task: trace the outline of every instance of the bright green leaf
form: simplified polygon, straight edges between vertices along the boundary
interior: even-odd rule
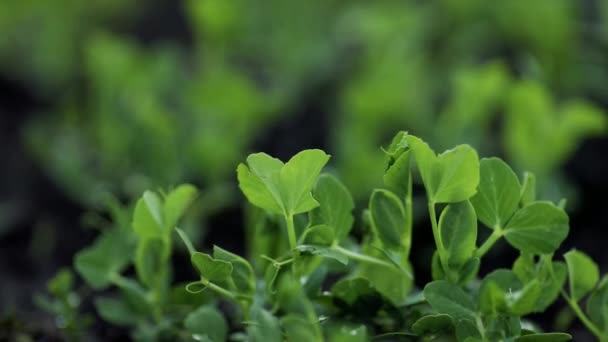
[[[257,176],[251,172],[246,165],[240,164],[237,169],[237,176],[240,189],[251,203],[256,206],[278,214],[282,214],[283,210],[279,201],[268,189],[265,183]]]
[[[178,221],[192,203],[196,197],[198,192],[194,186],[188,184],[184,184],[179,186],[168,194],[168,195],[165,199],[163,206],[164,220],[165,230],[169,231],[174,228]]]
[[[332,227],[334,230],[335,236],[338,241],[347,236],[351,229],[354,221],[352,212],[354,208],[354,202],[350,193],[346,187],[335,177],[329,174],[321,174],[318,178],[313,191],[314,197],[320,205],[310,212],[309,219],[311,226],[323,224]]]
[[[300,152],[291,158],[283,167],[280,172],[281,191],[283,196],[283,202],[288,213],[295,214],[308,211],[319,205],[312,197],[310,193],[317,178],[322,169],[331,157],[317,148],[312,150],[305,150]]]
[[[471,198],[471,202],[474,207],[480,221],[489,228],[504,227],[509,219],[518,208],[520,197],[521,188],[518,178],[511,168],[503,161],[497,158],[485,158],[480,160],[480,181],[477,194]]]
[[[521,197],[520,201],[523,206],[527,205],[535,201],[536,201],[536,177],[534,173],[528,172],[524,172],[524,179],[523,184],[521,188]]]
[[[142,238],[162,238],[164,235],[163,213],[162,202],[159,196],[155,193],[147,190],[137,202],[134,212],[132,225],[135,232]]]
[[[469,198],[475,194],[479,183],[479,160],[476,151],[468,145],[460,145],[437,156],[433,150],[423,141],[413,136],[406,136],[407,141],[413,151],[415,159],[429,197],[429,202],[434,203],[447,203],[460,202]]]
[[[597,265],[589,256],[582,252],[577,250],[572,250],[563,255],[567,264],[570,289],[570,295],[573,300],[577,301],[581,299],[591,291],[593,290],[599,280],[599,269]]]
[[[546,254],[554,252],[566,237],[569,230],[569,220],[567,214],[561,209],[548,202],[534,202],[517,211],[507,225],[504,231],[507,241],[513,246],[523,252],[538,254]]]
[[[376,189],[372,194],[370,198],[369,207],[373,229],[379,238],[385,246],[395,249],[401,248],[403,243],[403,238],[407,233],[407,223],[404,210],[403,205],[396,195],[387,190]]]
[[[471,258],[476,248],[477,232],[477,220],[474,208],[469,201],[460,202],[450,204],[443,210],[439,220],[439,229],[443,245],[447,254],[448,265],[455,267],[457,269]]]

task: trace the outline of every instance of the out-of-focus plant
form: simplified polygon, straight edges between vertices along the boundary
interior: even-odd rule
[[[0,71],[4,74],[28,84],[43,93],[62,94],[58,89],[63,89],[68,86],[67,82],[74,82],[78,79],[81,48],[82,41],[87,39],[90,33],[103,26],[124,24],[127,20],[133,18],[139,1],[127,2],[116,0],[83,2],[68,0],[60,0],[52,3],[32,0],[21,1],[15,0],[3,1],[0,13]]]
[[[181,179],[199,177],[210,184],[226,179],[231,166],[263,130],[309,99],[310,90],[320,86],[332,90],[321,104],[330,115],[328,145],[339,157],[337,165],[358,200],[381,176],[376,149],[397,126],[425,136],[440,147],[469,142],[484,154],[503,154],[519,170],[530,170],[559,180],[557,169],[586,137],[607,132],[605,115],[584,97],[596,97],[604,92],[595,70],[607,67],[593,57],[601,54],[602,18],[583,21],[583,7],[572,0],[543,0],[528,3],[512,0],[491,4],[481,0],[418,2],[367,2],[341,3],[314,1],[290,4],[275,0],[256,5],[241,1],[191,0],[182,4],[194,39],[190,49],[168,44],[143,49],[133,41],[106,35],[82,34],[86,94],[73,94],[57,108],[53,116],[36,121],[27,136],[36,155],[60,184],[76,197],[95,204],[82,184],[96,184],[111,191],[131,195],[155,184],[167,184]],[[564,141],[563,134],[569,134],[568,145],[543,153],[555,141]],[[535,156],[521,148],[534,138]],[[543,130],[562,132],[530,135],[539,123]],[[548,196],[558,198],[563,191],[560,186]],[[538,101],[548,102],[543,109],[532,109]],[[154,137],[153,141],[139,139],[140,134]],[[536,19],[542,17],[545,24],[538,26]],[[541,183],[541,192],[550,192]],[[521,110],[512,116],[514,106]],[[529,88],[534,94],[522,95]]]

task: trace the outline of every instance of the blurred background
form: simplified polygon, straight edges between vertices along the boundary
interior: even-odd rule
[[[44,292],[47,280],[63,266],[71,266],[74,253],[92,242],[108,222],[111,203],[127,205],[143,191],[189,182],[201,187],[202,195],[187,226],[200,245],[218,244],[235,251],[244,251],[243,199],[236,185],[235,168],[250,152],[263,151],[284,159],[304,148],[322,148],[333,155],[330,165],[352,191],[362,209],[372,188],[381,185],[384,156],[381,149],[399,129],[427,139],[438,152],[463,142],[475,146],[482,156],[501,156],[521,174],[526,170],[536,173],[541,198],[555,200],[567,197],[572,231],[563,248],[585,249],[608,273],[608,257],[603,243],[608,239],[608,0],[533,0],[339,1],[151,0],[147,1],[3,0],[0,7],[0,331],[22,332],[35,338],[60,338],[55,321],[31,299],[34,293]],[[415,229],[414,266],[419,283],[431,279],[428,268],[433,240],[423,216]],[[510,267],[516,253],[499,244],[486,268]],[[114,338],[123,333],[99,321],[91,328],[96,336]],[[560,323],[556,308],[536,318],[546,329]],[[94,312],[84,295],[84,310]],[[581,327],[575,324],[569,330],[576,334]]]

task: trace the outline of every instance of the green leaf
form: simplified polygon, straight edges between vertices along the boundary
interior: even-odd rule
[[[112,298],[107,298],[101,297],[94,300],[95,307],[102,319],[112,324],[120,326],[131,326],[137,324],[137,315],[128,305],[126,301]]]
[[[535,279],[524,286],[521,290],[510,292],[507,296],[507,302],[511,313],[519,316],[523,316],[536,311],[537,304],[541,296],[542,287],[539,281]]]
[[[175,228],[175,229],[182,240],[186,246],[190,255],[194,254],[196,251],[191,241],[184,231],[178,228]]]
[[[155,239],[144,239],[139,241],[136,251],[135,263],[135,267],[139,280],[144,284],[150,288],[158,288],[167,277],[167,266],[170,252],[169,249],[170,248],[165,240]]]
[[[479,271],[480,265],[480,258],[475,257],[468,260],[458,271],[458,277],[459,279],[458,284],[462,286],[466,285],[470,281],[475,278]]]
[[[231,276],[233,269],[232,263],[222,260],[217,260],[211,257],[210,255],[198,252],[196,252],[191,255],[191,261],[192,263],[198,271],[200,275],[210,281],[223,281],[227,279]]]
[[[387,165],[383,180],[386,187],[402,198],[404,198],[409,191],[409,187],[411,180],[410,162],[411,154],[406,138],[407,134],[406,132],[399,132],[394,138],[391,144],[386,152],[387,156]]]
[[[512,292],[521,290],[523,285],[517,277],[515,273],[510,270],[499,269],[492,272],[485,277],[482,282],[479,289],[479,303],[481,311],[488,314],[501,313],[506,313],[508,310],[508,305],[506,296]]]
[[[258,306],[254,306],[251,310],[251,319],[252,323],[247,328],[248,335],[252,342],[282,342],[283,340],[279,320],[269,312]]]
[[[464,201],[450,204],[443,210],[439,220],[439,229],[443,245],[447,254],[448,264],[456,269],[458,269],[472,257],[476,248],[477,232],[477,220],[474,208],[469,201]]]
[[[521,282],[526,283],[532,280],[536,275],[536,268],[534,260],[534,256],[532,254],[522,253],[515,261],[512,268],[514,273],[515,273]]]
[[[313,194],[320,206],[310,212],[309,217],[310,225],[326,225],[333,228],[336,240],[339,241],[348,235],[352,227],[354,220],[352,212],[355,206],[351,195],[347,188],[335,177],[329,174],[321,174],[318,178],[313,190]]]
[[[599,270],[597,265],[589,256],[582,252],[577,250],[572,250],[563,255],[567,263],[570,291],[570,295],[573,300],[577,301],[581,299],[591,291],[594,289],[599,279]]]
[[[423,141],[413,136],[407,136],[406,139],[413,151],[416,162],[427,192],[429,202],[434,203],[447,203],[460,202],[469,198],[475,194],[479,183],[479,160],[476,151],[468,145],[460,145],[437,156],[433,150]]]
[[[252,267],[248,261],[240,256],[221,248],[217,246],[214,246],[213,251],[213,257],[217,260],[222,260],[231,263],[233,268],[231,275],[237,290],[241,293],[251,295],[255,292],[255,275]]]
[[[75,257],[74,264],[75,268],[91,287],[95,289],[102,289],[111,284],[113,277],[123,271],[129,264],[133,255],[134,248],[131,237],[126,230],[113,229],[104,232],[95,242],[92,246],[84,249],[78,252]]]
[[[568,334],[564,333],[539,333],[537,334],[533,334],[525,335],[518,337],[513,341],[517,342],[562,342],[571,340],[572,336]]]
[[[163,213],[162,202],[159,196],[155,193],[147,190],[137,202],[134,210],[132,226],[135,232],[142,238],[162,238],[164,235]]]
[[[524,181],[521,190],[521,197],[520,201],[522,206],[524,206],[536,201],[536,177],[534,173],[528,172],[524,172]]]
[[[419,319],[413,324],[411,328],[413,332],[417,335],[422,336],[428,334],[434,334],[442,332],[451,333],[454,329],[454,322],[450,315],[444,314],[436,314],[434,315],[430,315],[424,316]]]
[[[390,265],[385,266],[362,262],[359,266],[359,276],[366,278],[370,281],[376,290],[396,306],[402,306],[408,299],[408,295],[413,286],[413,280],[411,274],[411,266],[405,262],[396,267],[395,262],[391,257]],[[362,249],[365,254],[385,261],[390,254],[367,245]]]
[[[505,162],[498,158],[483,158],[480,162],[480,181],[477,194],[471,198],[471,202],[474,207],[480,221],[489,228],[504,227],[509,219],[518,208],[521,195],[521,187],[518,179],[516,175],[513,171]]]
[[[311,191],[315,180],[330,157],[321,150],[304,150],[292,157],[285,165],[279,160],[262,153],[252,154],[247,159],[248,167],[242,164],[236,169],[240,188],[251,203],[259,207],[280,214],[294,215],[300,213],[307,212],[319,206],[318,202],[312,197]]]
[[[326,258],[333,259],[345,265],[349,264],[348,263],[348,259],[345,255],[338,251],[327,246],[317,245],[299,245],[295,248],[302,253],[307,254],[311,254],[316,256],[320,256]]]
[[[276,198],[261,178],[252,173],[246,165],[240,164],[237,169],[237,176],[239,183],[239,187],[250,203],[258,207],[278,214],[282,214],[283,210],[280,198]]]
[[[567,266],[562,262],[552,262],[549,258],[547,261],[542,263],[539,270],[536,278],[540,281],[542,287],[541,290],[541,294],[537,303],[536,312],[540,312],[545,311],[547,307],[556,301],[566,281],[567,275]]]
[[[184,326],[193,336],[197,341],[206,338],[213,342],[223,342],[227,340],[228,332],[228,325],[221,312],[212,306],[203,306],[188,314],[184,322]]]
[[[567,214],[561,209],[548,202],[534,202],[524,207],[517,211],[507,225],[504,231],[505,237],[510,244],[521,251],[534,254],[546,254],[554,252],[567,236],[569,229],[569,220]]]
[[[306,229],[300,238],[301,243],[304,244],[316,245],[329,246],[334,242],[334,230],[330,227],[326,225],[316,225]]]
[[[447,314],[456,320],[467,320],[476,321],[476,311],[475,306],[470,296],[464,292],[461,288],[446,281],[438,280],[427,284],[424,289],[424,296],[434,310],[440,313]]]
[[[606,331],[608,328],[608,276],[604,276],[594,291],[592,292],[587,301],[587,305],[586,309],[590,320],[599,327],[602,331]]]
[[[309,211],[319,205],[312,197],[310,193],[317,177],[330,158],[325,152],[317,149],[305,150],[300,152],[291,158],[283,167],[280,172],[281,189],[283,197],[283,202],[288,213],[295,214]]]
[[[380,240],[387,247],[398,249],[402,247],[403,242],[403,238],[407,233],[407,223],[405,215],[405,210],[402,203],[394,194],[387,190],[375,189],[370,198],[369,207],[371,218],[372,227]]]
[[[188,184],[184,184],[179,186],[169,193],[164,202],[163,207],[165,230],[169,231],[174,228],[178,221],[195,199],[198,193],[197,189],[193,186]]]

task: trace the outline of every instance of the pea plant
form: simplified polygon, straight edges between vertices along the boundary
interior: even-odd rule
[[[602,342],[608,341],[608,275],[601,280],[597,265],[581,251],[571,250],[564,255],[565,261],[554,260],[554,254],[569,233],[569,218],[564,210],[565,200],[557,204],[536,199],[534,174],[526,173],[521,179],[499,158],[479,158],[474,148],[463,144],[437,155],[422,139],[400,131],[387,149],[383,189],[373,189],[357,230],[353,233],[355,204],[348,190],[335,175],[321,172],[331,157],[321,150],[304,150],[285,163],[264,153],[251,154],[237,169],[238,185],[252,206],[246,210],[248,258],[214,245],[208,253],[198,251],[185,232],[176,225],[198,192],[190,185],[182,185],[165,194],[147,191],[136,204],[130,229],[116,227],[105,232],[93,245],[76,255],[75,268],[93,289],[113,288],[94,300],[99,316],[112,323],[130,327],[135,340],[264,341],[349,341],[390,340],[475,342],[480,341],[570,341],[569,333],[543,332],[526,316],[544,311],[562,295],[574,314]],[[420,180],[426,192],[426,203],[436,250],[428,263],[434,280],[426,284],[416,283],[410,257],[417,247],[413,240],[413,184]],[[484,257],[501,238],[520,253],[510,269],[497,269],[483,276],[478,273]],[[183,240],[197,278],[188,284],[171,284],[173,240]],[[129,264],[134,266],[134,276],[128,277]],[[486,230],[485,239],[478,238],[478,231]],[[586,296],[586,309],[580,307]]]

